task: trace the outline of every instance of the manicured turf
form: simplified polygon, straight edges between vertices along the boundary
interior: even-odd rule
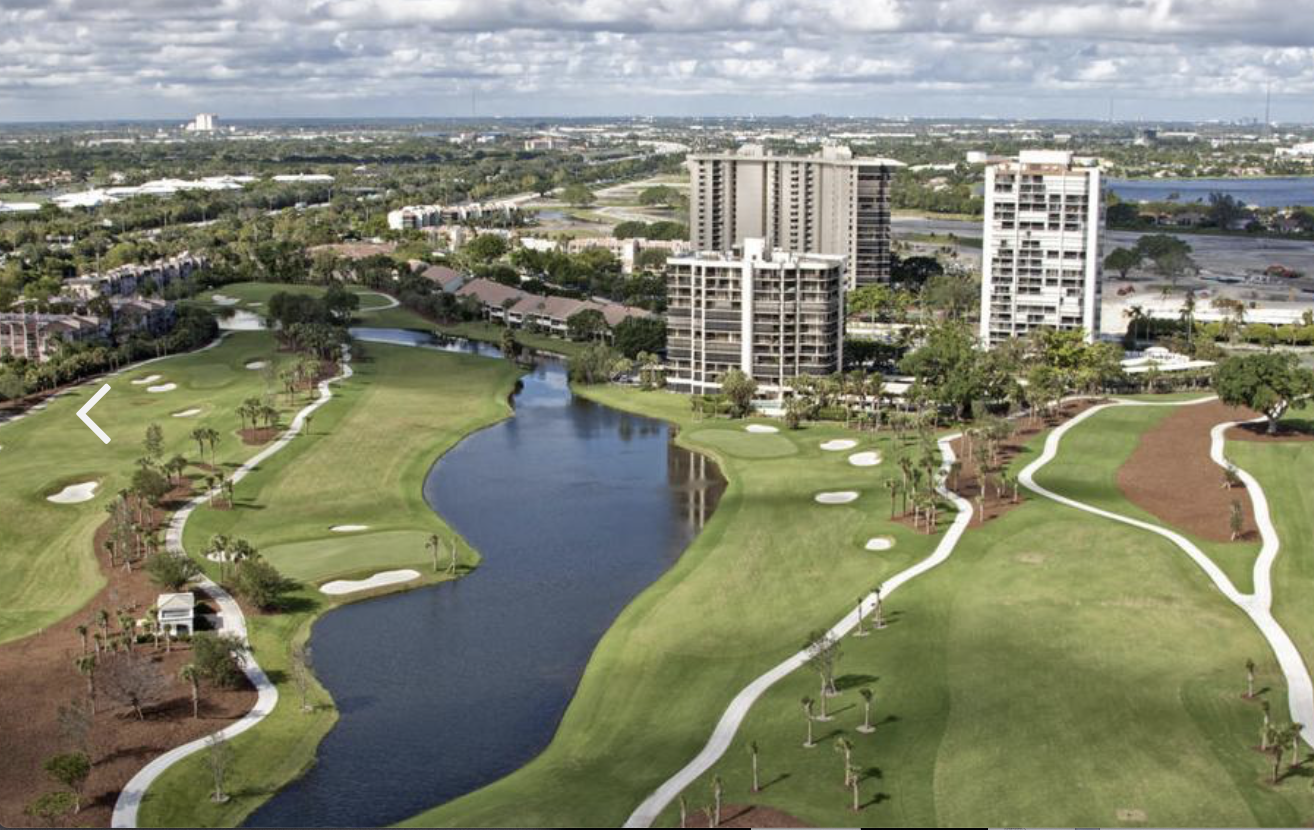
[[[325,291],[325,286],[300,284],[282,284],[258,282],[229,283],[213,290],[203,292],[195,298],[196,302],[218,311],[228,308],[260,311],[273,295],[280,292],[320,297]],[[353,286],[348,289],[362,296],[359,311],[367,311],[384,308],[392,304],[388,297],[361,286]],[[236,305],[221,305],[212,299],[216,294],[241,300]],[[250,307],[256,303],[261,304],[254,308]]]
[[[233,335],[213,349],[160,361],[101,381],[91,382],[52,402],[48,409],[0,428],[0,602],[0,642],[22,637],[80,609],[103,584],[91,547],[94,530],[105,518],[104,507],[118,490],[129,486],[135,460],[143,455],[143,438],[148,424],[159,424],[165,436],[165,459],[179,453],[198,461],[197,445],[188,436],[193,429],[204,426],[216,429],[222,436],[215,450],[221,465],[254,454],[235,434],[241,423],[234,411],[244,398],[266,393],[262,373],[243,368],[247,362],[257,359],[278,362],[271,335],[247,331]],[[95,499],[80,504],[56,505],[45,498],[67,484],[100,480]],[[105,381],[112,388],[90,414],[113,440],[106,446],[74,414]],[[146,392],[147,387],[129,381],[160,374],[159,384],[176,383],[177,389],[160,393]],[[192,408],[203,409],[196,417],[172,418],[172,413]]]
[[[814,674],[795,672],[759,702],[715,773],[725,778],[727,802],[768,804],[818,825],[993,825],[1293,824],[1303,821],[1314,801],[1303,775],[1272,790],[1261,782],[1269,760],[1249,748],[1258,735],[1259,707],[1243,700],[1245,658],[1256,658],[1275,713],[1285,711],[1280,675],[1262,639],[1244,616],[1218,595],[1188,559],[1163,539],[1036,498],[966,537],[949,563],[905,587],[890,603],[891,627],[878,635],[844,641],[835,721],[816,725],[821,746],[805,751],[800,697],[818,693]],[[411,826],[616,825],[658,784],[694,756],[734,692],[801,644],[807,630],[834,622],[860,590],[927,553],[930,540],[884,521],[887,502],[870,480],[894,469],[889,461],[867,474],[846,465],[845,453],[820,453],[817,440],[843,434],[834,428],[779,434],[797,445],[798,455],[754,460],[716,449],[733,483],[716,517],[675,568],[627,609],[598,647],[555,740],[539,759],[487,788],[416,817]],[[1116,488],[1116,470],[1134,448],[1137,435],[1167,413],[1138,409],[1124,422],[1121,410],[1068,434],[1064,452],[1040,478],[1064,493],[1133,513]],[[697,448],[704,433],[723,441],[736,424],[691,421],[681,398],[609,388],[588,391],[605,402],[680,421],[683,442]],[[861,814],[850,813],[840,759],[830,746],[837,731],[854,741],[863,775]],[[884,532],[899,540],[893,553],[871,554],[857,574],[848,568],[858,540]],[[865,491],[855,507],[807,505],[813,490],[852,488]],[[876,735],[859,735],[862,685],[876,691]],[[761,744],[764,793],[748,792],[749,740]],[[688,792],[691,811],[711,802],[710,775]],[[674,806],[662,818],[673,827],[679,816]]]
[[[1314,671],[1314,615],[1310,611],[1310,601],[1314,594],[1314,551],[1309,540],[1314,539],[1314,492],[1309,485],[1309,471],[1314,460],[1314,442],[1257,443],[1252,441],[1232,440],[1226,443],[1226,456],[1240,467],[1254,475],[1264,489],[1281,546],[1272,571],[1273,593],[1273,614],[1292,638],[1308,665]],[[1285,419],[1289,422],[1299,423],[1309,416],[1307,412]]]
[[[840,669],[841,697],[829,703],[836,720],[815,725],[818,747],[805,750],[801,696],[818,696],[815,674],[797,671],[760,700],[721,763],[687,793],[692,810],[711,802],[711,774],[723,777],[729,802],[767,804],[821,826],[1289,825],[1303,822],[1314,800],[1303,774],[1272,789],[1262,782],[1269,760],[1253,750],[1261,718],[1257,704],[1242,700],[1245,658],[1257,659],[1274,712],[1286,711],[1280,676],[1264,642],[1245,617],[1211,589],[1183,553],[1159,538],[1033,496],[1024,506],[966,535],[949,563],[904,588],[890,603],[892,626],[875,636],[845,639]],[[1112,507],[1119,501],[1115,472],[1134,447],[1136,435],[1121,411],[1102,414],[1067,435],[1061,455],[1038,477],[1047,488]],[[841,735],[855,743],[854,763],[862,770],[861,813],[853,814],[834,740]],[[874,735],[859,734],[863,703],[856,690],[866,685],[875,692]],[[751,794],[749,741],[761,747],[763,793]],[[1145,428],[1158,421],[1149,410],[1135,410],[1130,420]],[[677,807],[662,816],[666,826],[678,824]],[[1038,439],[1017,466],[1035,457]]]
[[[433,573],[425,541],[432,532],[449,539],[453,533],[423,502],[421,485],[432,463],[465,435],[509,414],[506,398],[519,374],[510,362],[396,346],[356,344],[355,376],[335,386],[335,398],[314,417],[310,435],[300,437],[238,484],[237,510],[199,509],[188,523],[184,543],[194,555],[214,532],[244,536],[281,570],[306,582],[365,575],[402,566],[416,567],[428,583],[444,577]],[[314,714],[302,714],[297,692],[286,670],[290,643],[305,639],[314,620],[335,604],[355,597],[332,600],[311,588],[299,592],[293,614],[250,616],[251,638],[261,664],[280,687],[279,705],[265,721],[233,742],[232,801],[217,806],[204,797],[208,773],[203,756],[193,756],[168,771],[149,791],[140,811],[142,826],[212,826],[236,824],[312,763],[316,745],[337,718],[327,694],[316,688]],[[369,531],[341,535],[328,529],[337,524],[369,524]],[[478,558],[462,541],[461,562],[468,567]]]
[[[744,423],[721,420],[692,421],[686,397],[609,387],[588,389],[586,394],[604,403],[672,420],[681,426],[680,442],[716,455],[731,482],[712,520],[672,569],[628,606],[599,644],[552,744],[530,764],[493,785],[412,819],[412,826],[619,826],[641,798],[696,753],[734,692],[798,648],[812,629],[830,625],[850,609],[860,594],[928,553],[936,540],[888,520],[889,498],[882,482],[898,470],[889,462],[870,469],[849,465],[845,453],[824,453],[818,443],[836,437],[858,437],[861,449],[878,447],[890,458],[890,441],[827,426],[769,435],[743,433]],[[863,494],[855,503],[839,506],[817,505],[812,498],[817,491],[853,489]],[[873,535],[889,535],[897,541],[893,551],[873,554],[861,547]],[[758,446],[779,446],[782,441],[794,445],[792,454],[760,459]],[[722,446],[701,443],[706,435]]]

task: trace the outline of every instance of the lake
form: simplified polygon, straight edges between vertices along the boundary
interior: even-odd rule
[[[673,444],[674,429],[666,423],[620,412],[574,396],[569,388],[563,363],[543,358],[526,377],[514,400],[515,416],[465,438],[434,465],[424,483],[424,498],[484,556],[480,567],[461,580],[339,607],[325,615],[312,629],[315,672],[335,699],[342,718],[320,746],[316,766],[253,814],[247,826],[385,826],[490,783],[525,764],[549,743],[595,646],[623,608],[674,563],[714,510],[725,483],[714,463]],[[352,329],[358,339],[464,351],[496,358],[495,347],[463,341],[440,342],[426,334],[402,330]]]
[[[1182,203],[1207,202],[1211,192],[1225,192],[1244,203],[1268,207],[1285,207],[1295,205],[1314,205],[1314,176],[1307,177],[1251,178],[1108,180],[1107,188],[1125,201],[1167,201],[1172,194],[1177,194],[1175,201]]]

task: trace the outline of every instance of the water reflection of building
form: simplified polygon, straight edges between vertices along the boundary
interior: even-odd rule
[[[726,482],[714,461],[704,455],[676,446],[673,433],[668,446],[668,461],[667,466],[668,480],[675,504],[681,518],[694,530],[701,530],[714,511],[725,488]]]

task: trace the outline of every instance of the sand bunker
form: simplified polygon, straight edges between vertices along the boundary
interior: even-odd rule
[[[98,485],[96,481],[68,485],[58,492],[47,497],[48,501],[60,504],[69,504],[85,502],[93,498]]]
[[[146,377],[131,381],[132,384],[137,385],[141,385],[152,384],[160,380],[163,376],[159,374],[153,374]]]
[[[333,532],[343,533],[356,532],[366,530],[370,527],[367,525],[353,524],[344,524],[342,525],[335,525],[330,527],[329,530]]]
[[[869,551],[885,551],[891,549],[894,545],[894,541],[891,537],[883,536],[873,537],[866,542],[865,549]]]
[[[821,443],[820,448],[825,451],[841,451],[851,449],[857,446],[857,441],[849,439],[835,439]]]
[[[161,393],[175,390],[178,384],[170,382],[170,383],[161,384],[147,387],[147,392],[152,393]]]
[[[849,503],[857,499],[860,494],[856,491],[836,491],[834,492],[826,492],[820,493],[815,496],[815,501],[822,504],[844,504]]]
[[[420,577],[419,572],[411,569],[380,572],[362,580],[337,580],[326,583],[320,589],[322,593],[332,595],[341,595],[411,581]]]
[[[254,360],[256,361],[251,361],[245,364],[245,368],[251,370],[257,370],[265,368],[268,364],[268,362],[263,360]]]
[[[758,424],[752,424],[745,427],[746,432],[762,434],[779,433],[779,429],[774,426]]]
[[[848,460],[851,465],[861,467],[866,467],[875,466],[881,463],[881,457],[879,453],[875,451],[866,451],[851,455]]]
[[[179,418],[186,418],[193,417],[203,411],[201,408],[192,408],[174,413],[172,413],[172,417]]]
[[[226,306],[230,306],[235,305],[241,301],[237,298],[229,297],[225,295],[216,293],[212,295],[213,302],[219,305]]]

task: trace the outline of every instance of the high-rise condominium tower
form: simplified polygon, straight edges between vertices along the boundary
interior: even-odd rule
[[[1041,328],[1083,329],[1089,341],[1099,335],[1102,267],[1101,240],[1104,221],[1101,175],[1099,168],[1074,166],[1071,153],[1056,151],[1023,151],[1017,159],[986,167],[984,190],[985,203],[980,334],[983,343],[990,346]]]
[[[845,257],[834,255],[808,255],[768,249],[762,239],[748,239],[741,253],[706,252],[667,260],[668,309],[667,387],[680,392],[709,393],[718,391],[725,372],[737,368],[757,380],[761,392],[778,395],[790,379],[802,374],[829,375],[841,368],[843,328],[841,318],[845,277]]]
[[[737,153],[692,155],[687,162],[691,171],[690,223],[691,242],[696,250],[727,251],[751,238],[764,238],[767,250],[847,256],[849,286],[888,281],[890,272],[890,225],[889,196],[892,171],[903,164],[889,159],[855,158],[847,147],[827,146],[814,156],[771,156],[758,145],[745,145]]]

